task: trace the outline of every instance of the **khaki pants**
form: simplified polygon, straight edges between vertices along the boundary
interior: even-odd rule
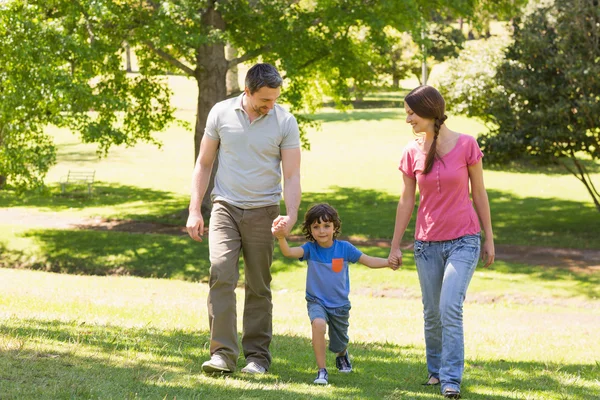
[[[271,231],[272,221],[279,215],[279,205],[244,210],[223,202],[215,202],[212,209],[209,229],[210,275],[208,301],[208,309],[210,332],[210,355],[217,353],[225,358],[230,369],[235,370],[239,353],[237,329],[236,298],[235,290],[239,277],[238,259],[242,252],[245,268],[245,296],[242,339],[242,348],[247,362],[253,361],[268,369],[271,362],[269,347],[272,337],[272,297],[270,288],[271,276],[270,269],[273,257],[274,241]]]

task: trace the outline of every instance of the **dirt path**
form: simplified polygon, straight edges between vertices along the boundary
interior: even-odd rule
[[[183,236],[187,235],[185,228],[181,226],[126,220],[108,220],[101,218],[83,218],[76,216],[69,216],[62,213],[47,213],[20,209],[0,208],[0,224],[7,225],[23,225],[34,228],[75,229],[106,230],[125,232],[156,234],[179,235]],[[496,249],[496,258],[500,260],[535,265],[565,267],[575,271],[593,273],[600,273],[600,250],[586,250],[506,245],[497,244]],[[353,237],[342,237],[357,245],[389,247],[391,242],[387,239],[364,239]],[[304,241],[301,236],[290,238],[296,241]],[[404,247],[409,250],[413,244],[407,242]]]

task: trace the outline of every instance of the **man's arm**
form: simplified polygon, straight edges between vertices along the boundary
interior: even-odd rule
[[[301,199],[300,169],[301,155],[300,147],[292,149],[281,149],[282,169],[284,190],[283,191],[287,215],[277,217],[273,224],[275,225],[280,221],[286,221],[286,237],[297,221],[298,211]]]
[[[204,223],[201,211],[201,203],[207,189],[212,169],[219,145],[219,141],[212,139],[205,134],[201,142],[199,155],[192,175],[191,194],[188,219],[186,225],[187,231],[191,238],[197,241],[202,241],[202,237],[204,230]]]

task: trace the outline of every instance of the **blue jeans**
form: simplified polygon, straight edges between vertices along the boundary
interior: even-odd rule
[[[425,336],[427,364],[429,375],[440,380],[442,393],[447,387],[459,391],[464,368],[463,304],[466,292],[479,259],[481,239],[480,234],[474,234],[447,241],[430,242],[416,240],[414,244],[414,255],[421,288],[424,311],[424,332]]]

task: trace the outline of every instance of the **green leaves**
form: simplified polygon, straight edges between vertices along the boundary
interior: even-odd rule
[[[600,65],[597,61],[600,54],[600,10],[593,0],[566,0],[549,7],[538,8],[531,13],[522,24],[517,20],[515,24],[514,42],[507,48],[504,61],[499,62],[497,55],[491,58],[497,67],[495,72],[490,71],[484,63],[472,62],[465,78],[453,73],[456,84],[445,80],[447,100],[455,111],[479,117],[488,123],[491,129],[480,137],[479,141],[486,155],[487,162],[502,164],[525,158],[541,164],[561,163],[585,185],[600,212],[600,195],[593,184],[581,159],[600,159]]]
[[[11,185],[20,188],[40,186],[48,169],[55,163],[55,148],[52,139],[43,133],[43,128],[49,124],[68,127],[81,134],[82,141],[99,143],[99,154],[105,154],[113,144],[132,145],[140,141],[156,143],[151,134],[162,129],[175,120],[170,102],[170,92],[164,78],[151,75],[128,77],[122,66],[123,41],[127,33],[120,29],[106,2],[81,3],[55,0],[51,2],[13,1],[0,8],[0,84],[0,176],[6,178]]]

